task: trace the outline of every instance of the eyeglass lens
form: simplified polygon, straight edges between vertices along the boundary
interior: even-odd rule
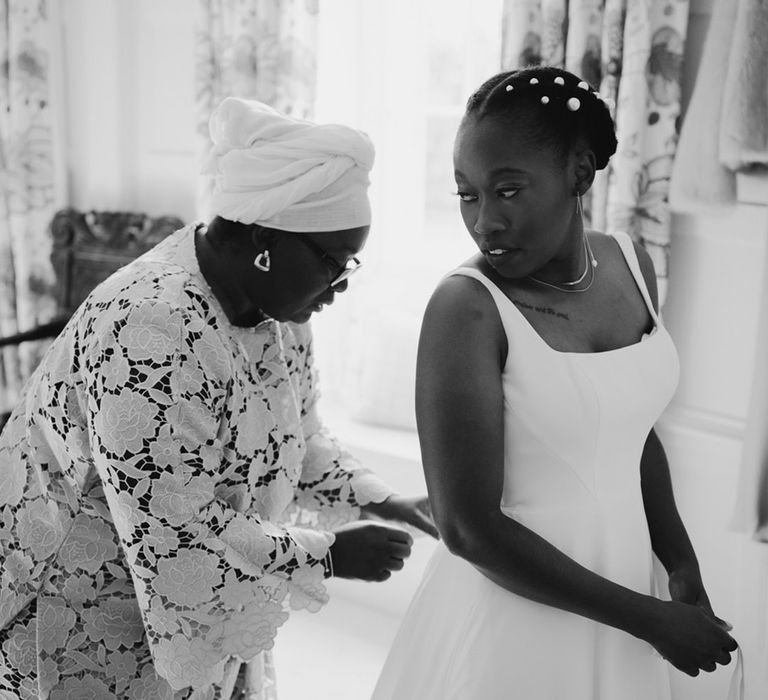
[[[362,262],[356,257],[352,257],[346,264],[344,269],[331,281],[330,286],[334,288],[346,280],[362,266]]]

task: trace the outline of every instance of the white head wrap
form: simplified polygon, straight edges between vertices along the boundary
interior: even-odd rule
[[[204,171],[214,176],[210,206],[211,214],[242,223],[256,223],[267,227],[296,232],[315,232],[343,230],[371,224],[371,214],[367,191],[369,183],[368,173],[374,162],[374,148],[367,135],[350,127],[338,124],[318,124],[285,116],[263,103],[228,97],[218,106],[210,118],[209,126],[213,145]]]

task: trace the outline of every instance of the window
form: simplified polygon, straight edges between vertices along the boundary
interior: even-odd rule
[[[500,70],[502,1],[492,0],[471,4],[463,0],[387,0],[383,2],[361,2],[357,0],[321,0],[319,13],[317,121],[348,123],[369,133],[378,153],[371,177],[373,220],[371,235],[363,254],[365,267],[354,280],[352,293],[344,296],[315,326],[325,394],[341,403],[357,418],[402,427],[413,427],[413,383],[417,337],[424,306],[440,277],[475,252],[474,246],[460,218],[452,165],[453,140],[468,97],[484,80]]]

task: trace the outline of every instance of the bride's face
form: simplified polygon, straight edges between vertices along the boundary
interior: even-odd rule
[[[532,143],[506,123],[494,118],[470,119],[462,125],[457,136],[454,152],[454,165],[462,218],[468,231],[488,262],[503,276],[512,279],[523,278],[556,264],[559,258],[570,257],[574,240],[581,240],[581,219],[576,215],[573,179],[571,175],[570,158],[565,158],[551,148]]]

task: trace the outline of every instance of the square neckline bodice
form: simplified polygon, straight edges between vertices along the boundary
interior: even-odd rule
[[[610,235],[616,242],[639,290],[652,319],[653,328],[644,334],[635,342],[615,348],[605,350],[587,351],[559,350],[551,346],[541,335],[510,298],[487,276],[479,270],[464,266],[455,269],[447,276],[458,275],[469,276],[481,282],[493,296],[497,304],[501,300],[510,307],[528,330],[548,351],[561,355],[572,356],[603,356],[635,349],[658,335],[661,327],[661,321],[654,307],[647,288],[632,241],[629,235],[624,232],[617,232]]]

